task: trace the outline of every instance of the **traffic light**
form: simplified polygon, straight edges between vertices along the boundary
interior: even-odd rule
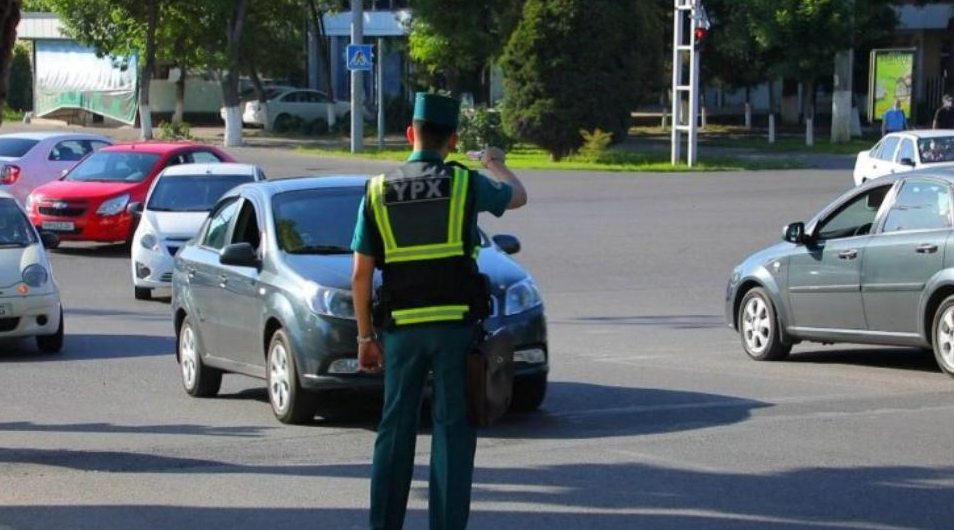
[[[695,29],[693,43],[695,51],[700,51],[704,45],[708,33],[708,29],[702,27],[698,27]]]

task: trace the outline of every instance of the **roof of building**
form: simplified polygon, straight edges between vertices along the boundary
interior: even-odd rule
[[[17,38],[27,40],[49,39],[70,40],[63,30],[63,25],[57,15],[53,13],[43,12],[22,12],[21,19],[17,27]]]

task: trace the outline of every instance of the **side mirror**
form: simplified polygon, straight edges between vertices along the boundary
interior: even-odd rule
[[[219,260],[221,264],[225,265],[255,268],[259,268],[260,262],[256,252],[252,245],[246,242],[228,245],[220,251]]]
[[[906,166],[915,167],[915,162],[910,158],[903,158],[900,160],[900,164]]]
[[[144,211],[144,207],[143,203],[139,202],[132,202],[127,205],[126,209],[127,213],[137,216],[141,215]]]
[[[808,242],[808,238],[805,232],[805,227],[803,222],[796,222],[795,223],[791,223],[785,227],[783,238],[785,241],[796,244],[805,244]]]
[[[40,231],[40,237],[42,242],[45,248],[55,248],[60,244],[60,239],[58,235],[52,232]]]
[[[515,254],[521,251],[521,245],[519,239],[511,235],[499,234],[492,237],[493,242],[503,251],[508,254]]]

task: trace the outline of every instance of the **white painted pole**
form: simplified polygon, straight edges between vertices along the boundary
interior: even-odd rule
[[[805,119],[806,131],[806,146],[814,146],[814,138],[813,117],[808,117]]]
[[[671,156],[671,165],[677,165],[681,159],[681,132],[677,129],[682,122],[680,113],[682,97],[679,87],[681,79],[682,61],[682,53],[679,49],[683,39],[682,31],[683,27],[684,12],[680,9],[680,0],[674,0],[673,52],[672,61],[672,94],[671,101],[672,105]]]
[[[692,167],[696,164],[698,156],[698,144],[696,120],[699,113],[699,101],[698,97],[699,91],[699,52],[695,50],[695,31],[699,24],[694,12],[691,11],[689,32],[690,40],[690,50],[689,109],[688,147],[687,166]]]
[[[750,103],[746,101],[744,108],[744,126],[745,130],[752,130],[752,108]]]
[[[775,143],[775,117],[774,113],[770,113],[768,117],[768,143],[773,144]]]
[[[357,70],[352,70],[351,75],[351,130],[350,149],[352,153],[362,152],[363,146],[363,71]],[[351,12],[352,16],[351,27],[351,44],[363,44],[363,0],[351,0]]]

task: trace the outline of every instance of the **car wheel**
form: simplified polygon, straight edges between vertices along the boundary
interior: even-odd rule
[[[935,315],[933,327],[933,349],[936,360],[941,369],[950,376],[954,377],[954,296],[948,296],[939,307]]]
[[[273,334],[269,347],[267,358],[267,378],[269,402],[277,419],[283,423],[290,424],[300,424],[313,420],[317,407],[317,396],[301,387],[298,377],[294,354],[289,341],[284,331],[280,329]]]
[[[761,288],[753,288],[747,292],[742,300],[738,320],[738,326],[744,351],[754,360],[763,361],[781,360],[788,356],[792,346],[781,343],[779,335],[779,325],[773,305],[767,293]]]
[[[50,354],[59,353],[62,349],[64,341],[64,324],[63,311],[61,307],[59,325],[57,331],[51,335],[41,335],[36,337],[37,348],[42,352]]]
[[[190,395],[194,397],[211,397],[216,395],[220,389],[223,374],[221,370],[205,366],[202,360],[202,354],[194,328],[189,317],[185,317],[180,326],[178,336],[178,356],[184,389]]]
[[[152,289],[139,287],[134,287],[134,298],[137,300],[151,300],[152,296]]]
[[[273,123],[273,130],[277,132],[287,132],[290,127],[291,121],[291,116],[287,114],[283,113],[276,117]]]
[[[548,384],[548,376],[545,374],[526,377],[516,378],[514,382],[513,395],[510,410],[520,412],[527,412],[534,411],[540,408],[545,398]]]

